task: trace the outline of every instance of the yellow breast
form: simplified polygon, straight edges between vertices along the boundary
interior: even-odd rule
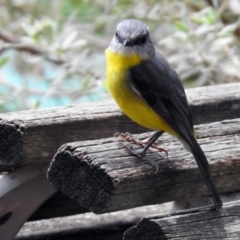
[[[110,91],[118,105],[127,116],[140,125],[153,130],[162,130],[168,132],[173,135],[176,135],[170,127],[147,103],[132,89],[127,80],[127,72],[130,67],[136,66],[140,64],[141,60],[140,56],[136,55],[123,55],[115,52],[111,52],[108,48],[105,52],[107,60],[107,78],[108,84]]]

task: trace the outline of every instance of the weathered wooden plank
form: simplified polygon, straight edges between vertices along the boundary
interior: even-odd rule
[[[26,222],[18,234],[15,239],[18,240],[44,240],[48,239],[55,240],[77,240],[81,239],[86,240],[122,240],[123,233],[130,227],[135,224],[147,215],[165,213],[169,212],[169,207],[171,207],[171,204],[164,204],[164,206],[159,205],[151,206],[146,206],[142,207],[113,213],[109,213],[100,215],[96,215],[92,213],[81,214],[62,218],[57,218],[45,220],[38,221]]]
[[[140,133],[147,130],[134,123],[121,113],[119,109],[113,101],[108,100],[100,102],[64,107],[45,109],[0,114],[0,166],[2,170],[32,162],[50,161],[57,150],[63,143],[84,140],[91,140],[113,136],[114,133],[119,131],[123,132],[128,131],[132,133]],[[240,117],[240,83],[232,83],[223,85],[204,87],[187,90],[189,102],[195,124],[231,119]]]
[[[110,212],[145,205],[167,202],[175,200],[186,199],[194,197],[208,195],[209,193],[198,168],[191,154],[186,151],[178,141],[174,140],[171,136],[164,134],[161,138],[162,143],[161,146],[168,150],[169,156],[167,160],[165,155],[151,150],[147,157],[157,162],[159,166],[159,170],[157,174],[154,169],[145,161],[129,155],[125,152],[123,148],[119,148],[118,143],[116,138],[112,138],[88,141],[83,141],[65,144],[59,150],[55,156],[48,171],[48,179],[54,187],[66,194],[83,206],[96,213]],[[199,141],[210,163],[212,174],[218,189],[220,193],[240,190],[240,119],[229,120],[196,126],[196,130]]]
[[[236,240],[240,239],[240,201],[234,201],[225,203],[220,211],[198,209],[194,209],[182,211],[176,213],[172,215],[168,215],[151,218],[145,218],[136,225],[126,231],[123,238],[125,240],[163,240],[161,239],[170,240],[172,239],[177,240],[188,240],[219,239],[227,239]]]
[[[83,207],[75,201],[61,192],[57,192],[39,207],[34,214],[27,221],[34,221],[38,220],[69,216],[89,212],[86,208]],[[164,212],[169,213],[177,210],[189,208],[193,208],[207,204],[211,204],[211,199],[204,197],[203,198],[191,199],[175,202],[171,202],[159,205],[143,206],[145,207],[134,208],[135,210],[146,214],[141,216],[144,216],[152,214],[156,214],[156,212]],[[229,196],[226,200],[226,196],[221,197],[223,201],[229,201]]]

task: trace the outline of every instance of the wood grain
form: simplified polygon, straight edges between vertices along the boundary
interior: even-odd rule
[[[66,142],[70,142],[96,139],[110,137],[116,132],[120,131],[122,132],[141,133],[147,130],[134,123],[121,113],[119,109],[111,99],[104,101],[72,106],[34,110],[0,114],[0,170],[7,170],[18,165],[36,162],[46,162],[50,161],[60,146]],[[232,83],[231,84],[219,85],[186,90],[195,125],[196,124],[211,122],[240,117],[240,83]]]
[[[240,201],[234,201],[225,203],[220,211],[196,209],[187,210],[168,215],[151,218],[145,218],[138,223],[138,224],[127,230],[124,234],[123,240],[163,240],[161,239],[170,240],[192,240],[196,239],[200,240],[207,239],[227,239],[236,240],[240,239]]]
[[[179,142],[165,133],[161,138],[161,146],[168,150],[169,157],[152,150],[148,153],[147,158],[154,160],[159,164],[159,172],[155,174],[155,169],[143,159],[139,159],[126,153],[123,148],[119,148],[117,138],[109,138],[97,140],[75,142],[66,144],[61,147],[55,156],[48,171],[48,179],[53,186],[75,200],[84,207],[95,213],[111,212],[140,206],[167,202],[201,196],[209,195],[209,193],[198,168],[191,154],[187,152]],[[240,189],[240,119],[233,119],[208,124],[198,125],[196,131],[199,142],[205,153],[209,161],[213,177],[220,193],[235,191]],[[146,137],[148,134],[139,134],[140,138]],[[138,146],[131,145],[135,148]]]

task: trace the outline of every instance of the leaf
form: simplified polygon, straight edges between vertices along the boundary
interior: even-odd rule
[[[4,66],[8,61],[10,59],[7,57],[2,57],[0,60],[0,67]]]
[[[204,16],[199,17],[197,16],[192,16],[191,19],[193,22],[200,24],[206,24],[210,25],[214,24],[217,20],[218,19],[218,15],[217,11],[212,8],[209,8],[207,12]]]
[[[217,21],[218,17],[218,13],[215,9],[211,8],[210,8],[207,16],[206,17],[209,23],[209,24],[213,24]]]
[[[188,30],[188,28],[186,24],[182,21],[175,21],[174,24],[177,29],[181,31],[187,32]]]
[[[192,16],[191,19],[193,22],[200,24],[204,23],[204,22],[203,18],[201,18],[196,16]]]

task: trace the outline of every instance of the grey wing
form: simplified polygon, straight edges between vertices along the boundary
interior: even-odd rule
[[[170,125],[179,136],[185,140],[190,135],[193,133],[193,127],[191,115],[189,109],[187,102],[186,95],[182,83],[176,72],[172,69],[167,61],[158,53],[152,60],[148,61],[143,61],[140,65],[133,67],[129,70],[129,80],[130,84],[136,93],[140,95],[145,102]]]

